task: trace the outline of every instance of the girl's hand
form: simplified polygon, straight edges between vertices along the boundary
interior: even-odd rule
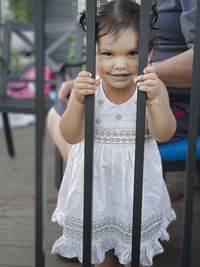
[[[158,100],[159,102],[160,94],[159,90],[160,86],[160,82],[157,75],[156,76],[155,70],[153,66],[148,66],[143,70],[144,74],[141,75],[136,78],[135,81],[137,84],[139,88],[139,90],[147,93],[147,104],[150,105],[156,101]]]
[[[75,98],[79,103],[83,104],[85,99],[85,96],[93,94],[95,94],[97,88],[99,84],[100,83],[96,80],[92,78],[91,79],[92,74],[86,71],[81,71],[74,82],[74,86],[73,90]]]

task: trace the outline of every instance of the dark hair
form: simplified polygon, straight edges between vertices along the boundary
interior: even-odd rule
[[[139,33],[140,21],[140,6],[135,2],[131,0],[113,0],[105,3],[97,9],[96,30],[96,34],[97,34],[96,38],[97,42],[99,38],[105,35],[110,34],[117,38],[121,32],[127,29],[127,28],[131,28],[135,30],[135,31]],[[155,21],[156,23],[157,18],[156,1],[152,0],[152,10],[150,18],[150,32],[149,51],[153,48],[155,41],[154,30],[153,32]],[[80,22],[84,29],[86,25],[86,18],[84,12],[80,18]],[[84,28],[83,26],[84,22]]]

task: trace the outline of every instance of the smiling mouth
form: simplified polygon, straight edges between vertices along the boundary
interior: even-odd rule
[[[114,78],[113,79],[117,81],[117,80],[120,81],[124,81],[128,79],[126,78],[128,78],[132,75],[130,74],[112,74],[110,75]]]
[[[127,77],[131,75],[129,74],[111,74],[112,76],[117,77]]]

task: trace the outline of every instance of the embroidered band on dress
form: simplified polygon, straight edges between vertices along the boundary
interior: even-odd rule
[[[93,221],[92,229],[93,240],[97,241],[103,238],[108,235],[112,235],[122,242],[131,245],[132,239],[132,225],[125,222],[115,217],[109,217]],[[161,214],[155,214],[144,221],[141,226],[141,242],[149,241],[152,238],[159,232],[161,231],[163,218]],[[83,232],[82,231],[82,219],[73,217],[67,216],[66,215],[65,220],[63,235],[65,237],[72,240],[77,240],[81,241]]]
[[[121,144],[133,144],[135,143],[136,135],[136,131],[130,130],[111,129],[97,129],[97,127],[94,131],[94,141],[95,143],[114,144],[114,143]],[[149,142],[154,140],[150,135],[148,131],[146,131],[145,134],[145,142]]]

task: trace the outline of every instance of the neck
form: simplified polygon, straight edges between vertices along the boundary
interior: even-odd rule
[[[103,89],[106,96],[112,103],[117,104],[122,104],[126,102],[132,97],[134,93],[136,88],[134,84],[130,87],[121,89],[117,89],[110,87],[103,82]]]

